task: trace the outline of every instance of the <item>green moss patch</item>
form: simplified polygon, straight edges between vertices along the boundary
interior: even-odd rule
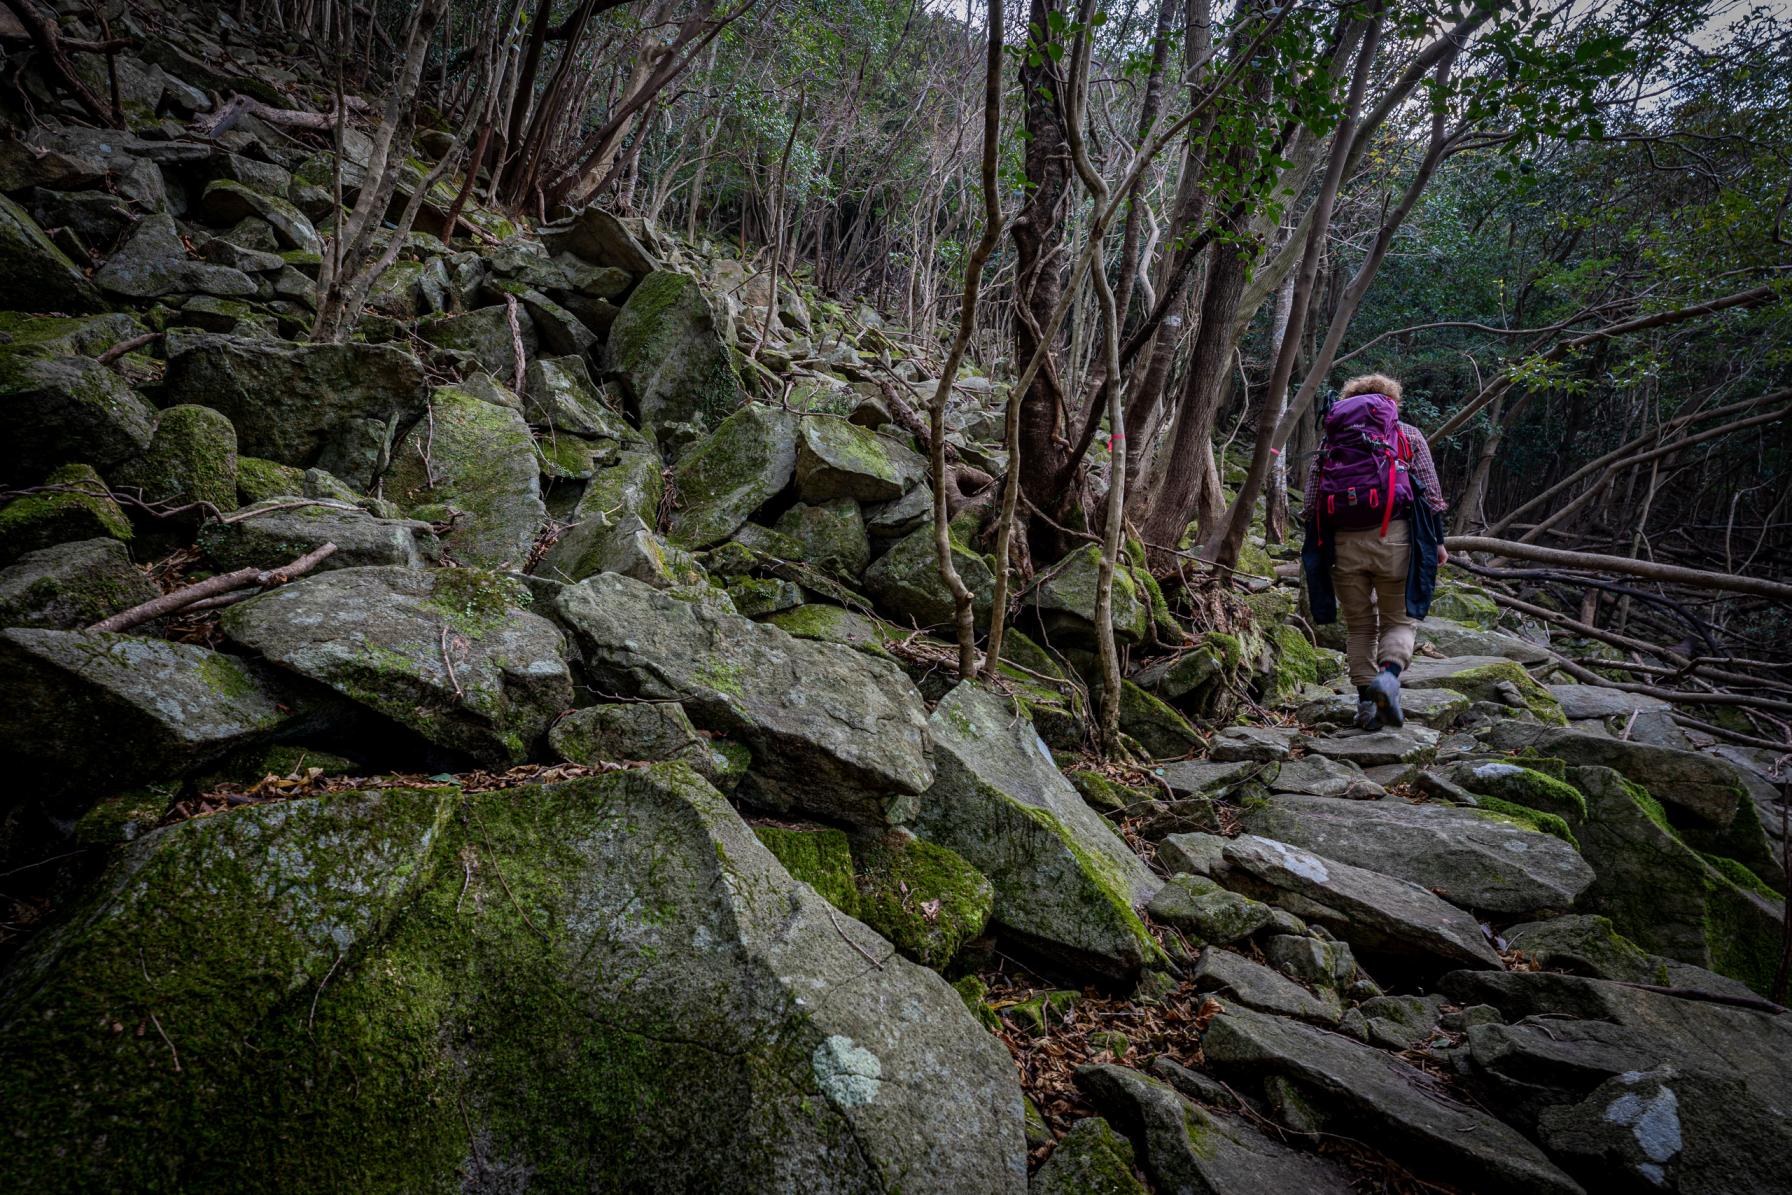
[[[854,858],[860,874],[857,879],[860,918],[891,941],[905,956],[936,970],[942,970],[965,943],[981,933],[993,910],[994,894],[991,884],[956,852],[897,832],[888,836],[855,842]]]
[[[755,826],[754,833],[791,876],[809,884],[832,905],[851,916],[858,917],[860,913],[859,890],[854,881],[854,861],[847,837],[842,831],[824,828],[802,829],[771,826]]]

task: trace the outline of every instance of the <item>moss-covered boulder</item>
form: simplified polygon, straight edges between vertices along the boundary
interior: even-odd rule
[[[1492,746],[1533,756],[1556,757],[1570,764],[1611,768],[1651,791],[1684,824],[1720,830],[1734,824],[1747,797],[1738,774],[1725,760],[1702,753],[1627,741],[1605,735],[1511,723],[1495,723],[1482,735]],[[1542,768],[1536,760],[1521,760]]]
[[[1123,679],[1121,683],[1120,726],[1123,733],[1131,737],[1153,758],[1164,759],[1183,756],[1205,745],[1203,738],[1181,714],[1133,682]]]
[[[10,199],[0,196],[0,305],[10,309],[79,312],[99,311],[105,304],[95,288],[69,258],[61,252],[26,211]]]
[[[1035,1174],[1030,1187],[1030,1195],[1146,1195],[1146,1188],[1134,1172],[1134,1151],[1127,1139],[1098,1117],[1089,1117],[1077,1121],[1057,1144],[1051,1155]]]
[[[1244,939],[1270,926],[1275,919],[1274,911],[1269,905],[1227,890],[1203,875],[1183,874],[1173,876],[1154,897],[1149,907],[1153,919],[1173,926],[1187,934],[1195,945],[1225,945]]]
[[[0,627],[40,627],[66,629],[83,627],[159,596],[161,591],[145,572],[133,565],[123,544],[112,538],[100,537],[55,545],[22,555],[16,563],[0,571]]]
[[[766,621],[794,637],[849,646],[881,658],[892,659],[887,645],[903,637],[905,632],[874,617],[824,603],[808,603],[774,614]]]
[[[445,544],[461,563],[493,568],[521,569],[528,560],[546,517],[533,439],[520,413],[488,403],[455,387],[440,387],[433,393],[425,419],[414,425],[394,451],[392,464],[385,477],[385,491],[409,516],[453,520],[444,538]]]
[[[563,636],[548,620],[527,611],[528,593],[518,582],[478,569],[421,570],[402,567],[362,567],[310,575],[226,610],[222,626],[232,641],[420,734],[424,739],[488,765],[509,766],[526,758],[553,718],[573,703]]]
[[[300,468],[318,464],[324,452],[352,439],[366,439],[371,423],[382,429],[423,415],[428,392],[421,363],[410,354],[392,346],[360,343],[306,344],[229,336],[202,335],[170,340],[164,390],[165,402],[205,405],[224,414],[235,428],[240,453]],[[371,486],[371,467],[361,477],[344,474],[333,464],[325,464],[359,489]]]
[[[680,701],[696,726],[742,741],[754,754],[750,798],[776,813],[795,808],[834,821],[878,827],[905,821],[934,776],[927,754],[927,724],[920,696],[894,664],[842,646],[795,638],[772,626],[750,621],[720,604],[685,600],[618,574],[602,573],[560,590],[552,606],[556,618],[571,631],[593,687],[622,697]]]
[[[1454,577],[1440,575],[1436,585],[1429,613],[1448,620],[1483,630],[1494,630],[1501,610],[1481,587],[1462,581],[1459,573]]]
[[[250,505],[281,496],[300,496],[303,492],[305,470],[257,457],[238,455],[237,462],[237,493],[239,505]]]
[[[1319,683],[1321,668],[1319,653],[1297,626],[1278,624],[1265,628],[1265,636],[1269,644],[1270,666],[1261,683],[1262,700],[1269,705],[1285,705],[1297,698],[1309,687]]]
[[[728,755],[716,744],[698,733],[681,706],[674,702],[645,702],[637,703],[607,703],[578,709],[557,720],[549,731],[550,747],[568,762],[594,767],[624,761],[683,761],[722,790],[730,789],[736,779]]]
[[[0,689],[0,740],[8,744],[14,779],[7,805],[28,800],[52,818],[79,811],[110,791],[146,781],[172,779],[246,744],[267,739],[305,711],[306,702],[263,665],[195,646],[129,635],[19,628],[0,632],[0,663],[9,682]]]
[[[659,258],[649,246],[653,236],[643,221],[621,218],[593,204],[561,220],[540,226],[539,232],[545,245],[556,255],[567,255],[599,267],[637,278],[660,269]],[[604,288],[599,292],[608,297],[618,297],[629,285],[627,277]]]
[[[18,496],[0,507],[0,565],[10,564],[25,554],[62,543],[104,537],[128,542],[132,537],[131,525],[95,471],[85,464],[70,464],[54,470],[44,479],[45,490]]]
[[[813,505],[800,501],[781,516],[774,528],[802,545],[802,561],[825,570],[848,582],[855,582],[869,562],[870,550],[863,520],[858,503],[850,498],[839,498]]]
[[[835,908],[849,916],[862,919],[858,886],[855,880],[855,864],[848,837],[843,831],[831,828],[760,825],[754,827],[754,834],[793,878],[807,883]]]
[[[678,1190],[886,1191],[918,1184],[1019,1195],[1026,1183],[1020,1095],[1007,1054],[970,1016],[953,990],[791,879],[715,791],[679,764],[456,799],[440,790],[317,797],[184,823],[140,840],[91,901],[42,934],[0,994],[0,1119],[9,1140],[8,1183],[36,1189],[277,1187],[289,1191],[448,1189],[524,1171],[542,1188],[616,1190],[651,1183]]]
[[[311,253],[322,253],[323,242],[309,220],[293,205],[286,200],[230,179],[220,178],[207,185],[200,199],[200,209],[206,219],[220,226],[232,225],[247,217],[255,217],[269,223],[284,248]]]
[[[1129,980],[1161,954],[1136,913],[1162,884],[1115,833],[1080,797],[1058,769],[1034,729],[1005,699],[971,681],[945,695],[930,718],[938,780],[924,796],[912,827],[921,837],[952,849],[991,881],[996,891],[994,919],[1008,934],[1062,966]]]
[[[758,509],[784,490],[794,475],[799,418],[791,413],[752,403],[722,420],[714,432],[680,461],[675,474],[677,505],[671,520],[671,535],[677,543],[696,550],[730,538]]]
[[[1588,819],[1575,829],[1583,853],[1598,875],[1579,903],[1579,910],[1606,916],[1618,931],[1648,951],[1725,974],[1761,993],[1769,992],[1778,963],[1782,913],[1780,902],[1753,885],[1737,881],[1749,876],[1720,868],[1679,839],[1660,804],[1649,791],[1610,768],[1589,766],[1568,769],[1569,781],[1587,798]]]
[[[237,509],[237,448],[235,431],[227,417],[207,407],[182,404],[161,411],[152,441],[145,455],[119,471],[116,479],[122,484],[139,488],[146,500],[206,504],[222,513]]]
[[[113,370],[89,358],[43,356],[31,347],[0,349],[0,457],[0,471],[10,482],[31,484],[43,479],[56,467],[73,462],[85,462],[103,470],[139,455],[150,445],[155,423],[154,413]]]
[[[799,496],[805,502],[822,503],[843,497],[870,504],[895,500],[921,480],[926,468],[918,455],[835,415],[815,415],[802,419],[795,476]]]
[[[864,586],[881,608],[897,618],[921,626],[952,625],[956,613],[952,595],[939,573],[933,529],[930,523],[895,543],[864,572]],[[973,615],[980,625],[987,620],[994,589],[994,574],[987,559],[971,550],[954,530],[951,541],[952,559],[961,579],[973,595]]]
[[[416,326],[417,336],[440,349],[464,355],[493,377],[512,378],[517,368],[517,340],[521,341],[524,363],[535,356],[538,343],[535,325],[525,310],[516,311],[516,332],[513,336],[508,305],[496,304],[471,310],[425,317]]]
[[[1038,613],[1052,642],[1092,643],[1101,550],[1092,544],[1079,549],[1049,569],[1042,570],[1023,600]],[[1138,643],[1147,636],[1150,620],[1149,606],[1131,571],[1124,563],[1115,569],[1112,593],[1112,618],[1116,639],[1123,643]]]
[[[608,349],[609,364],[619,375],[643,427],[654,428],[685,421],[707,428],[720,426],[743,400],[730,346],[724,340],[718,319],[696,278],[680,273],[655,269],[638,283],[609,330]]]
[[[960,856],[949,849],[914,837],[903,830],[882,835],[861,837],[852,844],[859,900],[857,916],[888,939],[905,957],[936,970],[943,970],[963,945],[981,933],[993,910],[994,892],[988,880]]]
[[[1534,679],[1521,664],[1507,658],[1474,656],[1442,659],[1415,659],[1401,675],[1401,685],[1408,689],[1446,688],[1464,694],[1473,702],[1487,702],[1529,712],[1538,722],[1563,727],[1568,723],[1559,703],[1550,691]]]

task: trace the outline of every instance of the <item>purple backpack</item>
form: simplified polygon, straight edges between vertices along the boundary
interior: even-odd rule
[[[1414,494],[1407,467],[1413,451],[1399,424],[1397,405],[1393,399],[1383,394],[1361,394],[1336,402],[1325,415],[1318,472],[1316,521],[1321,530],[1328,525],[1337,530],[1362,530],[1379,526],[1384,537],[1392,517],[1409,509]]]

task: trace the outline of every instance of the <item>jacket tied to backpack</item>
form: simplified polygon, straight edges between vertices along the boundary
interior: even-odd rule
[[[1438,549],[1445,535],[1441,516],[1425,499],[1423,488],[1409,469],[1414,450],[1400,425],[1396,401],[1383,394],[1361,394],[1339,401],[1325,415],[1313,506],[1304,513],[1303,564],[1314,621],[1325,625],[1336,621],[1337,606],[1330,573],[1336,554],[1331,532],[1378,529],[1384,538],[1393,518],[1409,518],[1411,547],[1406,588],[1406,613],[1419,620],[1427,615],[1435,588]]]

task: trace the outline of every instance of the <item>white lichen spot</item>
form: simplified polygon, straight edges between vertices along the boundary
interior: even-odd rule
[[[812,1056],[812,1070],[822,1093],[837,1106],[847,1108],[861,1106],[875,1099],[881,1086],[881,1062],[877,1056],[843,1035],[831,1035],[817,1046]]]
[[[1056,763],[1054,757],[1049,747],[1040,735],[1035,731],[1033,738],[1033,744],[1037,752],[1045,762],[1056,768]]]
[[[1677,1097],[1671,1088],[1663,1086],[1647,1098],[1631,1092],[1621,1095],[1608,1106],[1604,1117],[1608,1122],[1629,1128],[1639,1147],[1649,1162],[1638,1167],[1654,1183],[1661,1185],[1665,1178],[1661,1166],[1679,1154],[1684,1143],[1677,1108]]]
[[[1519,766],[1505,763],[1491,762],[1477,765],[1471,773],[1476,777],[1482,779],[1491,779],[1518,774],[1526,770]]]

